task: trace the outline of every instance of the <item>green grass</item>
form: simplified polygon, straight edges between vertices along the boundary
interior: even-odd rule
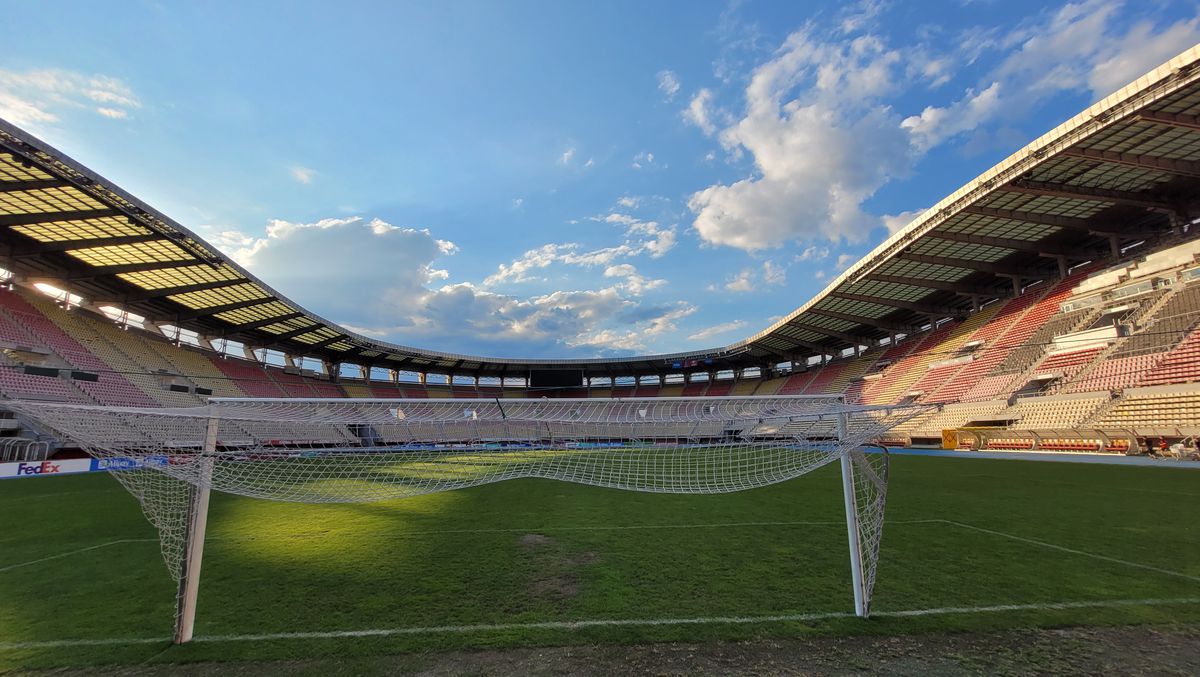
[[[851,605],[840,482],[835,466],[795,481],[731,495],[689,496],[630,493],[541,480],[520,480],[375,504],[300,505],[213,495],[196,635],[209,636],[574,620],[778,615],[848,611]],[[874,609],[879,612],[934,608],[1200,597],[1200,531],[1194,515],[1200,500],[1200,472],[1138,467],[907,457],[893,457],[890,501]],[[170,637],[174,594],[151,529],[135,503],[111,478],[97,475],[0,481],[0,644],[39,640]],[[375,637],[242,642],[200,641],[180,647],[159,643],[0,650],[0,669],[152,662],[221,661],[347,656],[457,648],[604,642],[697,641],[826,633],[897,633],[1102,624],[1200,622],[1200,603],[1149,605],[781,622],[556,629],[521,628]],[[1191,576],[1175,576],[940,522],[948,520]],[[121,539],[135,540],[15,568],[7,567]],[[634,529],[593,528],[667,525],[672,528]]]

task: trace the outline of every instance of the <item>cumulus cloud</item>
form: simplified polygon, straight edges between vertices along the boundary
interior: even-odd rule
[[[745,320],[733,320],[708,327],[700,330],[688,336],[688,340],[699,341],[704,340],[741,329],[746,326]]]
[[[712,119],[711,104],[713,97],[713,92],[706,88],[702,88],[692,98],[687,108],[683,111],[683,116],[686,121],[700,129],[705,135],[710,136],[716,131],[716,125]]]
[[[786,281],[786,269],[782,266],[770,260],[766,260],[763,264],[762,278],[764,283],[772,286],[784,284]]]
[[[881,216],[881,222],[888,231],[889,235],[897,232],[902,229],[926,211],[924,209],[906,211],[892,215],[885,215]]]
[[[568,165],[572,160],[576,152],[576,148],[572,146],[565,149],[562,153],[559,158],[559,163],[562,165]]]
[[[740,293],[750,292],[754,290],[754,272],[751,268],[746,268],[727,280],[724,287],[727,290]]]
[[[806,248],[794,258],[797,262],[816,261],[821,260],[828,257],[830,252],[829,248],[814,245]]]
[[[549,245],[522,259],[526,276],[539,264],[540,256],[567,256],[583,265],[603,266],[605,285],[597,289],[564,290],[526,297],[504,294],[466,282],[447,283],[450,273],[438,262],[457,253],[458,246],[423,229],[396,226],[380,220],[349,216],[302,223],[276,219],[269,221],[261,236],[230,229],[207,228],[212,242],[286,294],[327,317],[365,335],[403,343],[496,355],[545,356],[619,354],[645,349],[656,337],[676,331],[678,321],[697,310],[687,303],[652,304],[641,301],[641,295],[666,283],[643,275],[633,265],[613,262],[614,253],[605,250],[573,251],[571,247]],[[296,262],[320,260],[320,266],[300,266]]]
[[[670,70],[662,70],[657,73],[658,88],[663,94],[667,101],[672,100],[679,91],[681,86],[677,74]]]
[[[628,291],[635,296],[640,296],[646,291],[660,287],[667,283],[664,279],[649,279],[641,275],[632,264],[625,263],[607,267],[604,272],[604,278],[617,278],[622,280],[618,286]]]
[[[745,92],[746,114],[719,134],[723,147],[731,153],[746,152],[753,158],[756,174],[730,184],[716,184],[693,194],[687,203],[696,216],[693,225],[703,241],[752,251],[781,245],[787,241],[817,237],[858,240],[867,234],[873,221],[860,210],[861,203],[892,177],[907,171],[913,158],[907,133],[899,127],[900,118],[881,99],[895,90],[902,57],[877,38],[866,36],[843,42],[822,42],[812,26],[791,34],[774,58],[756,69]]]
[[[35,127],[41,124],[58,122],[63,113],[74,110],[89,111],[110,119],[123,119],[128,117],[130,111],[141,107],[141,103],[128,84],[119,79],[104,75],[87,75],[73,71],[58,69],[35,69],[23,71],[0,69],[0,116],[20,126]]]

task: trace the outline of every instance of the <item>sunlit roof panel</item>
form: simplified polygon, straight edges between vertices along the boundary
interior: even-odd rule
[[[208,265],[200,264],[195,266],[125,273],[118,274],[118,277],[141,288],[150,290],[163,289],[232,280],[243,279],[243,276],[227,266],[213,267]]]
[[[256,285],[247,283],[240,285],[209,290],[172,295],[167,298],[193,309],[214,307],[269,297],[268,293]]]
[[[65,221],[54,221],[28,225],[12,226],[11,230],[42,243],[60,242],[140,235],[149,235],[152,231],[141,224],[131,223],[129,219],[121,217],[102,217],[93,219]],[[86,246],[85,242],[80,246]]]
[[[130,244],[85,248],[73,250],[66,253],[92,266],[104,266],[181,261],[192,259],[192,255],[170,241],[160,240]]]
[[[74,187],[58,187],[8,192],[0,192],[0,214],[20,214],[49,213],[65,211],[97,210],[108,207]]]
[[[22,181],[54,179],[54,176],[33,165],[25,167],[22,162],[11,154],[0,153],[0,181]]]

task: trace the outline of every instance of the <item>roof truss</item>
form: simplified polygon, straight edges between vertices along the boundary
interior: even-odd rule
[[[278,299],[273,296],[266,297],[236,302],[222,305],[199,308],[176,315],[177,321],[184,321],[231,311],[242,309],[276,301]]]
[[[1020,180],[1001,186],[998,190],[1037,196],[1058,197],[1105,202],[1161,211],[1174,211],[1173,205],[1152,195],[1133,191],[1114,190],[1048,182]]]
[[[1065,156],[1145,169],[1151,169],[1200,179],[1200,162],[1173,159],[1144,155],[1111,151],[1104,151],[1088,148],[1072,148],[1062,151],[1061,155]]]
[[[857,294],[847,292],[833,291],[829,296],[849,300],[860,301],[893,307],[931,316],[943,317],[960,316],[966,314],[966,310],[945,306],[941,306],[930,304]]]
[[[115,209],[100,209],[96,210],[61,211],[55,212],[35,213],[0,215],[0,227],[22,226],[61,221],[74,221],[110,217],[118,217],[124,215],[122,211]]]
[[[33,180],[10,181],[4,181],[0,182],[0,193],[17,192],[36,190],[41,190],[65,187],[72,185],[70,182],[62,179],[31,179]]]
[[[804,312],[858,323],[864,325],[875,327],[886,331],[905,332],[910,332],[913,328],[910,326],[852,314],[817,308],[810,308]]]
[[[890,275],[878,273],[870,273],[863,278],[884,282],[952,292],[969,296],[992,297],[1001,296],[995,288],[981,287],[959,282],[954,282]]]
[[[1080,254],[1080,247],[1032,241],[953,232],[941,230],[934,230],[927,233],[930,237],[957,242],[979,244],[1025,252],[1041,254],[1048,256],[1064,256],[1068,257]]]
[[[1025,266],[1011,263],[987,262],[956,258],[906,252],[902,252],[896,257],[905,260],[954,267],[970,270],[978,270],[996,275],[1017,277],[1040,278],[1045,274]]]

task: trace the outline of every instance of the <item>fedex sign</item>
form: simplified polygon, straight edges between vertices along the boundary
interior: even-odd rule
[[[66,460],[54,460],[0,463],[0,479],[9,478],[44,476],[89,472],[91,468],[91,459],[68,459]]]
[[[39,463],[27,463],[23,462],[18,464],[16,473],[18,476],[25,475],[33,475],[59,473],[62,468],[61,462],[44,461]]]

